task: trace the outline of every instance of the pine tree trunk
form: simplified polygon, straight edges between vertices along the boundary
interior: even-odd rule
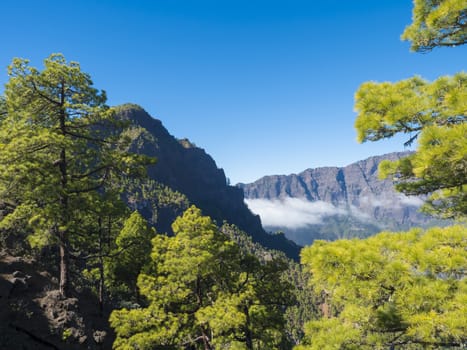
[[[206,334],[203,327],[201,327],[203,343],[204,347],[205,350],[212,350],[212,348],[209,341],[209,337]]]
[[[245,340],[246,344],[246,348],[249,350],[253,350],[253,337],[250,326],[250,317],[248,307],[247,305],[245,308],[246,321]]]
[[[99,280],[99,288],[98,292],[99,304],[99,309],[100,315],[102,318],[103,314],[104,305],[105,283],[104,264],[103,253],[104,255],[103,248],[103,244],[104,236],[103,238],[102,218],[100,217],[98,218],[99,234],[99,275],[100,273]]]
[[[69,294],[69,270],[68,229],[69,219],[68,196],[67,192],[68,188],[67,165],[66,149],[62,147],[60,154],[59,166],[61,187],[60,201],[61,211],[61,221],[65,229],[58,227],[59,234],[60,254],[60,288],[59,286],[60,293],[63,297],[67,297]],[[62,81],[61,88],[61,110],[59,118],[60,132],[64,135],[66,135],[66,127],[65,122],[66,118],[65,103],[65,87]]]
[[[69,266],[68,233],[68,229],[59,228],[58,229],[59,233],[60,257],[60,293],[63,297],[67,297],[69,293]],[[62,215],[61,220],[62,224],[66,227],[68,223],[68,197],[66,193],[67,185],[67,169],[65,149],[62,149],[60,155],[60,162],[59,166],[61,175],[62,194],[60,195],[61,215]]]
[[[69,263],[68,259],[69,259],[68,249],[65,236],[65,232],[60,232],[60,243],[59,247],[60,253],[60,274],[59,287],[59,291],[62,297],[66,297],[69,296]]]

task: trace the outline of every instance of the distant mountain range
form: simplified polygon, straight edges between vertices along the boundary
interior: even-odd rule
[[[414,226],[429,226],[439,222],[417,211],[423,202],[421,197],[408,197],[394,191],[392,180],[379,180],[377,176],[378,164],[384,159],[395,160],[408,154],[408,152],[401,152],[372,157],[343,167],[325,167],[306,170],[298,174],[266,176],[250,184],[238,184],[237,187],[243,190],[247,204],[252,211],[260,215],[263,225],[267,230],[284,231],[287,237],[302,245],[310,244],[316,239],[334,240],[339,238],[364,237],[374,234],[382,230],[404,230]]]
[[[148,174],[150,179],[181,193],[187,198],[190,203],[201,209],[204,215],[208,215],[220,225],[225,221],[238,227],[252,237],[253,241],[260,243],[263,247],[284,251],[290,258],[298,259],[300,247],[280,234],[273,235],[268,233],[263,229],[259,217],[251,212],[245,204],[243,192],[240,188],[228,185],[223,169],[218,169],[214,160],[202,149],[197,147],[186,139],[179,140],[172,136],[162,124],[160,120],[154,119],[143,109],[136,105],[128,104],[117,108],[117,119],[131,121],[132,128],[127,134],[131,139],[130,151],[157,158],[157,163],[149,168]],[[159,217],[155,223],[156,229],[160,232],[170,231],[170,225],[174,216],[155,214],[150,201],[146,200],[137,200],[130,205],[137,207],[149,221],[155,215]],[[137,197],[130,193],[126,201]]]

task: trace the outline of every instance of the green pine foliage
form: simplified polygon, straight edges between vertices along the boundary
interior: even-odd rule
[[[467,229],[464,225],[396,233],[384,232],[365,240],[318,241],[302,250],[302,266],[291,262],[280,252],[266,250],[234,226],[226,223],[219,228],[182,194],[144,177],[146,166],[155,161],[130,152],[130,144],[139,150],[151,136],[145,129],[114,119],[114,113],[132,105],[108,108],[105,92],[95,89],[89,75],[82,72],[78,63],[66,61],[62,55],[54,54],[45,60],[43,71],[30,66],[26,59],[14,59],[9,69],[9,80],[0,99],[0,243],[4,246],[11,237],[22,238],[32,246],[60,252],[48,257],[50,261],[59,261],[60,291],[66,298],[70,289],[91,288],[96,292],[102,317],[107,306],[116,308],[108,320],[116,335],[113,349],[282,349],[415,349],[461,347],[467,346]],[[428,194],[425,210],[445,218],[465,219],[467,212],[467,74],[459,73],[429,82],[417,77],[394,83],[364,83],[357,92],[355,106],[358,116],[355,124],[360,142],[381,140],[401,133],[407,135],[407,144],[418,143],[416,152],[396,162],[382,162],[379,176],[394,178],[396,189],[408,195]],[[402,37],[412,42],[412,51],[428,51],[438,46],[463,45],[466,39],[466,3],[461,0],[414,0],[413,24],[407,27]],[[180,143],[188,149],[194,145],[184,138]]]
[[[343,240],[330,243],[319,241],[302,251],[302,261],[310,276],[310,286],[316,294],[324,296],[321,319],[307,323],[305,345],[296,349],[388,349],[392,347],[399,349],[420,349],[450,347],[458,347],[467,344],[467,229],[464,225],[442,228],[432,228],[426,231],[418,229],[400,233],[385,232],[364,240]]]
[[[1,229],[7,230],[20,224],[28,234],[28,241],[32,247],[58,246],[60,253],[60,293],[67,295],[70,285],[70,259],[72,255],[81,255],[99,230],[100,211],[99,206],[106,206],[105,195],[120,176],[139,175],[143,174],[147,158],[126,152],[126,143],[118,137],[125,125],[113,119],[113,111],[105,105],[106,97],[105,92],[95,89],[89,75],[81,71],[79,63],[69,62],[60,54],[53,54],[44,61],[45,68],[41,71],[29,65],[28,59],[14,59],[8,70],[9,78],[0,107],[0,196],[9,208],[0,223]]]
[[[284,313],[285,324],[282,332],[286,339],[283,349],[288,349],[300,343],[304,335],[303,330],[305,322],[318,318],[320,314],[318,307],[321,301],[321,296],[316,294],[309,286],[309,274],[303,270],[302,266],[292,260],[287,258],[283,252],[266,249],[259,244],[252,241],[251,237],[239,229],[234,225],[224,223],[220,230],[239,245],[241,254],[252,255],[259,260],[261,264],[265,264],[274,260],[280,261],[288,267],[282,273],[282,281],[287,285],[292,286],[290,298]]]
[[[384,232],[364,240],[342,240],[334,242],[316,241],[313,245],[302,250],[302,262],[310,277],[309,283],[315,294],[322,296],[321,317],[306,324],[304,341],[295,349],[430,349],[466,347],[467,341],[467,226],[459,225],[443,228],[419,229],[398,233]],[[432,82],[417,77],[394,83],[365,82],[356,93],[355,108],[358,114],[355,124],[360,142],[381,140],[400,133],[408,134],[406,146],[418,141],[417,152],[395,162],[382,162],[379,169],[381,178],[392,176],[398,190],[409,195],[429,194],[425,210],[446,218],[465,219],[467,214],[467,104],[467,74],[459,73],[451,77],[442,77]],[[448,0],[434,1],[414,0],[414,23],[403,33],[403,38],[412,41],[412,50],[426,51],[438,46],[453,46],[466,43],[466,1]]]
[[[463,0],[414,0],[413,21],[411,25],[407,26],[402,36],[403,40],[411,41],[411,49],[414,51],[424,52],[432,50],[433,48],[442,46],[453,47],[467,43],[467,3]]]
[[[380,173],[382,178],[391,176],[395,182],[397,190],[409,195],[427,194],[429,197],[423,209],[430,214],[443,218],[466,219],[467,212],[467,74],[462,72],[450,77],[441,77],[432,82],[416,77],[394,83],[386,82],[382,83],[368,82],[361,85],[355,96],[355,109],[358,114],[355,124],[358,142],[373,141],[388,138],[400,133],[409,135],[406,145],[410,145],[417,140],[419,145],[416,153],[395,162],[384,162],[380,164]],[[467,36],[467,3],[463,0],[414,0],[413,23],[406,28],[401,38],[412,41],[412,51],[428,51],[437,46],[453,46],[465,44]]]
[[[105,268],[107,284],[112,292],[120,297],[126,296],[127,300],[131,300],[132,296],[137,298],[138,293],[136,284],[137,278],[142,269],[150,262],[151,240],[156,234],[155,230],[149,226],[146,220],[135,210],[125,222],[123,227],[115,239],[116,247],[110,254],[106,261]]]
[[[300,306],[292,287],[298,275],[289,273],[289,262],[282,253],[269,251],[252,242],[250,237],[227,223],[220,229],[193,207],[188,209],[189,201],[183,194],[143,177],[145,168],[152,160],[129,153],[128,144],[144,135],[145,131],[114,119],[115,109],[105,106],[105,93],[94,89],[89,75],[80,71],[79,63],[66,61],[62,55],[53,55],[46,59],[43,72],[30,66],[27,60],[15,59],[9,70],[10,78],[0,102],[0,229],[3,242],[13,237],[26,239],[31,246],[42,249],[49,262],[56,261],[55,248],[60,247],[60,290],[65,297],[71,289],[91,288],[98,295],[100,315],[105,315],[105,305],[128,305],[130,310],[115,311],[111,320],[118,333],[115,348],[153,347],[255,349],[259,348],[278,349],[290,348],[297,340],[284,331],[286,310]],[[149,225],[159,225],[185,212],[172,226],[174,237],[157,235]],[[288,313],[288,325],[300,318],[297,324],[303,324],[303,317]],[[150,217],[149,223],[139,214],[140,210]],[[123,201],[134,210],[131,216]]]
[[[272,261],[263,265],[251,255],[242,256],[236,244],[218,230],[209,217],[202,216],[200,210],[192,206],[173,223],[174,237],[159,235],[153,238],[150,270],[138,276],[138,285],[141,294],[147,299],[147,307],[117,310],[112,313],[110,321],[118,336],[114,344],[115,349],[199,348],[208,349],[220,348],[243,349],[254,349],[258,348],[279,349],[283,340],[282,330],[283,324],[282,312],[289,299],[290,286],[281,280],[281,275],[285,268],[280,262]]]
[[[122,197],[125,203],[133,210],[137,210],[147,218],[149,224],[156,227],[159,232],[172,233],[171,223],[189,207],[190,202],[185,195],[149,178],[141,178],[127,177],[122,179],[121,185],[122,193]]]
[[[356,94],[355,107],[358,113],[355,124],[360,142],[373,141],[391,137],[399,133],[408,134],[408,144],[418,139],[417,152],[396,162],[385,161],[380,164],[380,177],[394,177],[397,190],[409,195],[432,194],[425,206],[426,211],[445,218],[459,218],[467,216],[467,74],[459,73],[452,77],[442,77],[430,83],[417,77],[394,83],[381,83],[369,82],[362,84]]]
[[[108,108],[104,105],[106,98],[105,93],[92,87],[92,82],[89,76],[80,70],[79,64],[72,62],[68,63],[63,56],[55,54],[44,61],[45,69],[40,71],[30,66],[27,60],[14,59],[8,70],[10,78],[5,87],[5,113],[1,119],[0,132],[0,196],[12,204],[12,210],[3,219],[1,224],[4,229],[20,222],[33,233],[28,237],[30,245],[41,247],[52,244],[58,244],[60,248],[60,291],[65,295],[69,287],[69,260],[73,238],[83,234],[79,229],[80,225],[76,220],[82,209],[92,205],[91,193],[103,185],[110,172],[112,154],[109,150],[103,136],[99,132],[96,125],[110,125]]]
[[[274,259],[279,260],[288,260],[284,253],[278,251],[272,250],[265,248],[260,244],[256,242],[253,242],[252,237],[238,228],[237,226],[224,222],[224,224],[220,227],[220,231],[228,237],[238,245],[240,250],[240,253],[246,255],[253,255],[263,263],[265,263]]]
[[[285,272],[283,278],[293,286],[293,291],[292,289],[294,303],[288,306],[284,314],[286,322],[284,329],[285,337],[286,335],[290,347],[301,344],[305,335],[304,331],[304,327],[307,322],[318,319],[320,315],[319,305],[322,303],[322,299],[321,295],[316,293],[310,286],[310,276],[308,272],[304,270],[303,266],[290,260],[288,268]]]

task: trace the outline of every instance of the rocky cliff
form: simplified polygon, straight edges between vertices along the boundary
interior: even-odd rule
[[[170,135],[160,120],[154,119],[140,107],[135,105],[125,105],[117,108],[117,117],[123,120],[128,120],[133,124],[129,135],[132,139],[130,150],[134,152],[157,158],[157,163],[149,168],[149,177],[154,180],[182,193],[206,215],[212,217],[219,225],[226,221],[235,225],[252,236],[253,240],[268,248],[281,250],[294,259],[298,259],[299,247],[281,235],[273,235],[266,233],[261,224],[260,218],[252,213],[245,204],[243,192],[240,188],[229,186],[223,170],[218,168],[214,160],[202,149],[197,147],[186,139],[179,140]]]
[[[378,164],[384,159],[395,160],[407,154],[403,152],[372,157],[341,168],[335,167],[326,167],[306,170],[298,174],[266,176],[250,184],[237,184],[243,190],[248,204],[252,210],[260,215],[266,228],[284,230],[288,236],[301,244],[310,244],[315,238],[332,239],[357,236],[367,236],[384,229],[391,230],[400,230],[415,226],[429,225],[433,220],[417,211],[424,200],[418,197],[407,197],[394,191],[392,180],[379,180],[377,176]],[[284,223],[279,222],[280,217],[284,217]],[[295,216],[297,222],[291,222]]]

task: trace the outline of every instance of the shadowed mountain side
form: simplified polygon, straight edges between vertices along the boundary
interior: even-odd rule
[[[223,170],[218,168],[214,160],[202,149],[197,147],[186,139],[178,140],[168,132],[159,120],[153,118],[139,106],[133,105],[124,105],[117,108],[117,117],[124,120],[130,120],[134,127],[128,132],[132,140],[130,150],[137,153],[157,158],[157,163],[149,168],[149,174],[150,178],[186,195],[190,202],[194,204],[219,224],[225,221],[235,225],[252,236],[253,240],[268,248],[280,250],[286,253],[290,257],[298,259],[300,247],[288,240],[282,235],[270,235],[262,228],[259,216],[253,214],[244,203],[243,191],[239,188],[227,185],[227,181]]]

